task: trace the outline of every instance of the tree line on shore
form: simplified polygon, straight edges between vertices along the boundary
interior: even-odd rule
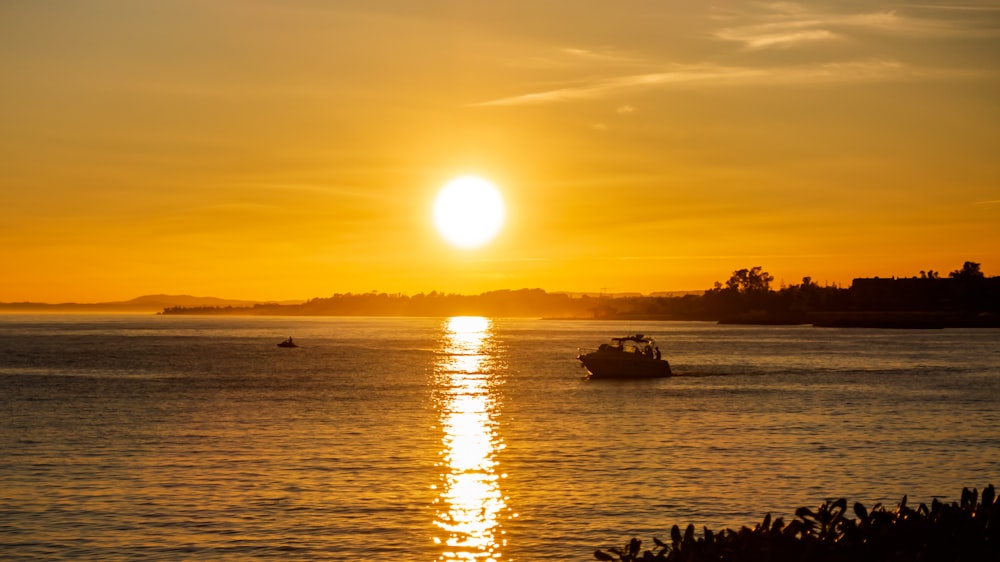
[[[986,277],[977,262],[965,262],[964,266],[944,277],[933,271],[921,271],[919,277],[855,279],[849,289],[834,285],[820,286],[807,276],[800,283],[772,289],[773,277],[760,266],[736,270],[725,283],[719,282],[703,293],[672,296],[604,296],[549,293],[541,289],[500,290],[474,295],[437,293],[407,295],[376,292],[336,294],[325,298],[315,298],[300,304],[261,303],[248,306],[169,307],[160,314],[298,315],[342,316],[438,316],[479,315],[501,317],[526,317],[716,321],[730,323],[776,324],[812,324],[830,326],[922,327],[968,326],[1000,326],[997,317],[1000,310],[1000,277]]]

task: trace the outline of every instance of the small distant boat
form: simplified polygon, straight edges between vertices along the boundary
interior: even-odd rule
[[[661,358],[661,353],[654,339],[643,334],[635,334],[630,336],[612,338],[610,343],[601,344],[597,350],[588,352],[581,350],[578,356],[582,366],[588,370],[592,378],[644,378],[667,377],[672,375],[669,362]]]
[[[289,348],[296,348],[299,346],[298,345],[294,343],[292,338],[290,336],[288,339],[277,344],[278,347]]]

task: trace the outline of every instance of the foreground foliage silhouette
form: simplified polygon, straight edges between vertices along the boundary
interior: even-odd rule
[[[857,519],[847,517],[847,500],[828,501],[815,510],[804,507],[797,509],[794,520],[786,524],[779,518],[772,520],[769,513],[753,530],[743,526],[738,532],[727,529],[717,533],[705,528],[703,537],[695,537],[694,525],[689,525],[683,534],[677,525],[672,528],[670,545],[654,537],[655,550],[641,551],[641,541],[634,538],[623,547],[594,552],[597,560],[622,562],[645,561],[698,562],[707,561],[784,562],[875,562],[932,561],[937,562],[1000,561],[1000,505],[992,484],[983,489],[981,500],[976,489],[963,489],[960,503],[945,504],[935,499],[929,509],[924,503],[915,509],[908,507],[905,495],[895,510],[890,511],[877,503],[870,512],[859,502],[852,507]]]

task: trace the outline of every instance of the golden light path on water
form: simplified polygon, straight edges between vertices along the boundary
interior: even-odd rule
[[[498,466],[497,455],[504,446],[497,432],[497,416],[499,412],[498,386],[502,383],[502,363],[499,358],[499,346],[490,320],[482,317],[452,317],[445,322],[435,371],[436,385],[436,402],[442,431],[441,472],[435,488],[439,490],[435,523],[439,530],[432,539],[443,547],[439,559],[492,561],[501,560],[501,549],[505,544],[501,520],[507,510],[505,497],[499,483],[505,475],[497,473]]]

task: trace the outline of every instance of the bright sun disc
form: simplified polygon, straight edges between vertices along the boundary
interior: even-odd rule
[[[437,230],[449,243],[462,248],[472,248],[481,246],[494,238],[502,225],[505,217],[505,206],[499,191],[493,184],[481,178],[473,176],[464,176],[452,180],[442,188],[434,203],[433,218]]]

